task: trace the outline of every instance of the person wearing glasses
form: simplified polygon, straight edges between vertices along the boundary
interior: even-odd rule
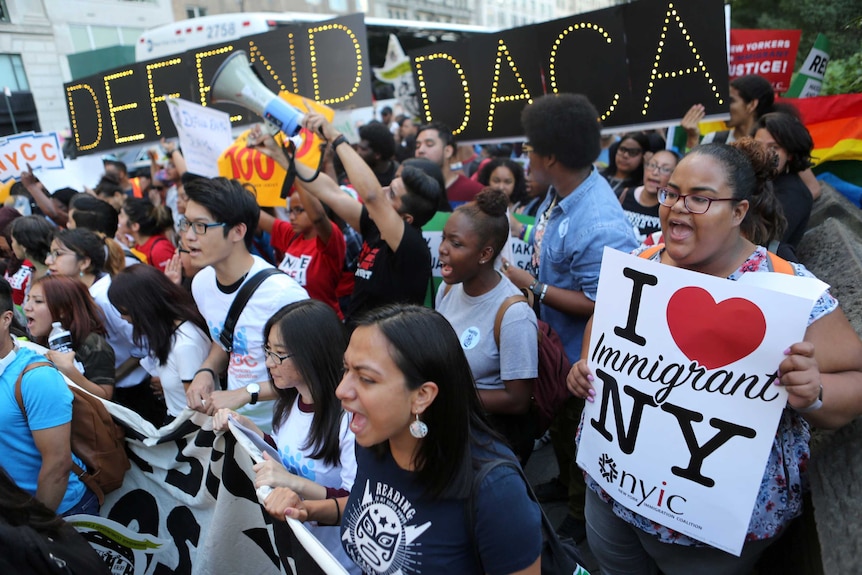
[[[108,296],[111,302],[125,320],[132,325],[132,340],[138,347],[148,347],[149,355],[141,360],[141,364],[151,376],[158,378],[167,408],[166,425],[187,408],[186,391],[197,371],[209,353],[211,345],[208,328],[189,292],[172,281],[164,274],[151,266],[136,265],[127,268],[115,276],[108,290]]]
[[[197,179],[188,183],[185,189],[189,198],[184,219],[180,227],[181,239],[192,264],[201,268],[192,281],[192,293],[198,308],[206,321],[213,341],[209,354],[196,373],[186,393],[189,407],[211,415],[221,408],[230,408],[250,418],[260,428],[268,431],[271,425],[274,391],[267,378],[261,326],[283,306],[308,297],[306,290],[286,274],[277,274],[267,278],[258,286],[239,314],[234,329],[230,349],[223,347],[219,338],[231,306],[244,284],[258,273],[273,266],[250,252],[254,233],[259,220],[260,208],[251,190],[235,180],[218,177]],[[220,386],[218,375],[227,370],[227,385]]]
[[[631,224],[639,241],[644,242],[649,236],[661,230],[661,224],[659,218],[659,201],[658,196],[659,190],[665,187],[679,159],[674,152],[667,150],[662,150],[655,153],[644,166],[643,184],[636,187],[625,188],[620,195],[619,199],[626,216]]]
[[[348,342],[345,328],[331,306],[309,298],[284,307],[267,320],[263,330],[265,344],[263,348],[270,381],[276,395],[272,423],[273,435],[266,434],[250,420],[229,409],[220,409],[213,418],[214,430],[226,430],[229,416],[251,429],[278,450],[282,460],[278,461],[269,458],[255,465],[255,487],[288,488],[306,500],[332,499],[349,496],[357,470],[354,435],[349,426],[349,418],[334,393],[341,379],[343,358]],[[311,533],[352,573],[360,573],[359,568],[348,558],[341,545],[340,529],[336,526],[309,525]]]
[[[626,187],[636,186],[643,181],[644,154],[652,149],[648,137],[642,132],[633,132],[624,135],[619,142],[612,145],[609,151],[609,166],[602,171],[602,175],[607,179],[615,195],[619,196]]]
[[[788,395],[752,513],[745,542],[739,557],[703,544],[641,516],[616,503],[602,489],[600,483],[589,477],[586,510],[589,545],[599,562],[602,573],[650,574],[659,570],[668,575],[695,573],[749,573],[762,553],[802,511],[806,466],[809,459],[810,426],[831,430],[847,424],[862,413],[862,344],[833,296],[826,289],[813,306],[804,339],[784,350],[784,358],[777,367],[780,378],[775,384],[785,386]],[[763,202],[754,203],[758,197],[774,194],[767,181],[774,171],[774,158],[763,145],[746,136],[732,145],[708,144],[697,147],[677,165],[667,186],[659,192],[660,212],[665,243],[649,257],[656,262],[736,281],[745,273],[765,273],[773,269],[766,249],[749,241],[746,226],[772,216],[755,212]],[[595,398],[590,370],[583,355],[570,372],[567,383],[572,394],[592,402]],[[813,277],[801,264],[790,264],[796,276]]]
[[[271,235],[271,246],[286,255],[278,267],[307,290],[310,298],[322,301],[334,309],[339,318],[344,319],[336,293],[344,266],[346,245],[343,232],[328,216],[320,201],[296,185],[287,202],[288,220],[278,219],[261,209],[258,227]]]

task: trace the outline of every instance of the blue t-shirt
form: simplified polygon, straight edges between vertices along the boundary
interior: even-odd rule
[[[491,471],[483,481],[476,496],[475,534],[470,534],[467,499],[433,499],[424,493],[424,488],[417,482],[415,473],[401,469],[388,452],[380,459],[370,450],[357,445],[358,472],[342,520],[342,543],[347,553],[364,572],[378,575],[398,573],[404,574],[481,573],[474,547],[478,547],[485,573],[492,575],[515,572],[532,565],[539,556],[542,542],[541,517],[538,506],[530,499],[520,474],[510,466],[500,466]],[[510,451],[496,442],[493,449],[514,459]]]
[[[24,405],[27,412],[27,418],[22,414],[15,397],[15,384],[18,376],[28,364],[39,361],[47,361],[44,357],[26,348],[19,348],[14,359],[0,375],[0,425],[4,431],[0,435],[0,464],[20,488],[35,495],[38,485],[38,477],[42,463],[40,453],[33,439],[32,430],[40,431],[71,422],[73,395],[62,376],[56,369],[49,367],[40,367],[27,373],[23,378],[21,387]],[[85,487],[71,471],[65,495],[57,510],[61,514],[72,508],[84,495]],[[73,456],[74,462],[83,467],[82,461]]]

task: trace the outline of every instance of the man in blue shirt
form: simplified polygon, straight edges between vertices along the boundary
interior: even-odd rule
[[[531,289],[541,303],[541,317],[559,333],[569,359],[574,363],[580,358],[585,326],[594,309],[603,252],[605,245],[628,253],[637,247],[636,239],[621,207],[606,181],[592,165],[600,153],[600,130],[597,111],[584,95],[561,94],[543,96],[523,110],[521,120],[528,142],[524,147],[529,155],[531,176],[537,186],[552,186],[538,212],[534,235],[535,251],[538,256],[538,279],[533,279],[527,272],[505,265],[508,276],[518,287]],[[555,419],[551,427],[551,437],[560,468],[560,477],[554,481],[559,488],[567,487],[570,513],[557,531],[579,542],[586,537],[583,514],[585,489],[583,476],[575,463],[574,437],[583,407],[583,399],[571,398]]]
[[[0,278],[0,423],[4,432],[0,436],[0,465],[20,488],[28,492],[50,509],[62,515],[84,512],[98,515],[98,501],[71,470],[73,461],[83,467],[82,462],[72,455],[70,442],[73,395],[62,376],[55,368],[48,366],[34,368],[24,376],[21,385],[21,396],[26,415],[22,411],[16,398],[16,380],[29,363],[48,360],[29,349],[17,346],[9,333],[13,315],[11,289],[8,283]]]

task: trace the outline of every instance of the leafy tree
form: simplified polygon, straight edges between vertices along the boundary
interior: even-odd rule
[[[797,59],[797,67],[801,64],[812,45],[818,33],[823,33],[829,38],[831,46],[831,56],[833,60],[848,58],[858,52],[862,51],[862,4],[857,0],[830,0],[826,2],[822,0],[730,0],[731,10],[731,27],[736,28],[769,29],[801,29],[802,35],[799,50],[801,57]]]
[[[854,93],[862,92],[862,76],[859,71],[862,71],[862,50],[845,59],[831,59],[828,65],[822,87],[821,94],[826,95]]]

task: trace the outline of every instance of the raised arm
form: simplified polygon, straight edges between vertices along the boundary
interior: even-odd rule
[[[333,179],[322,172],[313,182],[302,182],[305,191],[327,205],[354,229],[359,229],[362,210],[362,206],[342,190]],[[261,129],[260,125],[254,125],[247,139],[247,145],[270,157],[286,171],[289,167],[289,162],[282,149],[277,145],[272,137]],[[307,179],[313,175],[313,171],[299,162],[295,162],[296,171],[303,177]]]
[[[64,227],[66,226],[68,219],[67,215],[56,209],[51,198],[42,184],[34,175],[28,166],[28,170],[21,173],[21,182],[36,202],[41,211],[59,226]]]
[[[398,249],[404,233],[404,220],[391,203],[372,170],[352,147],[343,142],[343,135],[321,114],[311,113],[305,116],[304,126],[310,131],[320,134],[332,144],[354,188],[362,199],[371,218],[379,230],[382,237],[394,252]],[[349,221],[347,222],[355,229],[360,229]]]

